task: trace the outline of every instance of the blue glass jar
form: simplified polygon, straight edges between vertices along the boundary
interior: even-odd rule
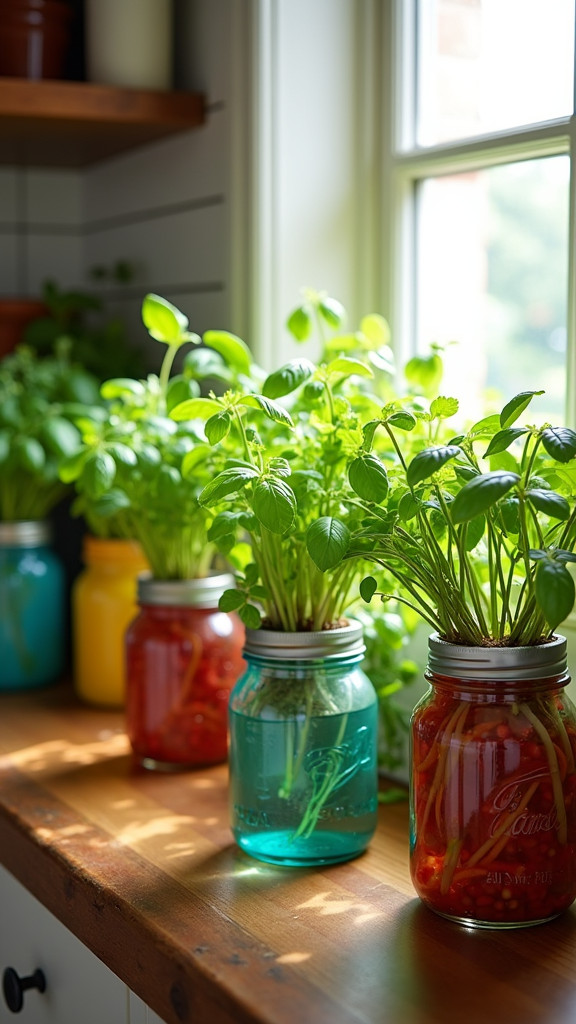
[[[31,689],[55,682],[64,669],[65,651],[65,583],[63,567],[52,549],[49,524],[35,521],[0,522],[0,692]]]
[[[230,697],[230,807],[232,831],[239,846],[258,860],[285,865],[317,865],[349,860],[364,851],[374,833],[377,819],[377,700],[374,688],[361,668],[364,649],[361,625],[354,623],[340,628],[318,632],[287,633],[265,630],[247,630],[244,651],[247,669],[237,683]]]

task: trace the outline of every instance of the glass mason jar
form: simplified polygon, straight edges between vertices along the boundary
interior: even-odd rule
[[[232,831],[240,847],[259,860],[286,865],[316,865],[347,860],[363,852],[375,831],[377,816],[377,701],[375,690],[361,668],[364,649],[361,625],[356,623],[329,631],[284,633],[262,629],[247,630],[244,654],[248,669],[236,685],[230,698],[230,804]]]
[[[200,579],[161,581],[151,577],[141,577],[138,584],[139,613],[126,631],[126,719],[128,735],[136,763],[145,768],[168,771],[190,768],[225,761],[228,750],[227,714],[230,691],[244,668],[242,653],[244,629],[236,614],[218,611],[219,596],[235,582],[231,574],[219,574]]]
[[[435,635],[430,638],[427,677],[431,689],[414,710],[412,722],[411,807],[411,872],[414,885],[422,901],[442,916],[476,927],[513,928],[546,922],[565,910],[576,899],[576,712],[564,689],[568,682],[565,638],[559,636],[549,643],[532,647],[467,647],[444,642]]]
[[[51,535],[49,523],[41,521],[0,522],[0,691],[27,689],[45,686],[54,682],[65,668],[65,585],[64,568],[51,547]]]
[[[88,535],[83,541],[83,559],[86,567],[75,580],[72,592],[74,685],[79,698],[95,706],[123,707],[125,699],[125,675],[124,642],[125,631],[137,612],[136,602],[138,575],[148,569],[148,563],[139,545],[134,541],[122,539],[104,539]]]

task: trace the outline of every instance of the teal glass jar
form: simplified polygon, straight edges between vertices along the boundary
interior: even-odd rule
[[[65,583],[63,566],[51,547],[49,523],[32,521],[0,522],[0,691],[23,690],[46,686],[56,681],[64,669],[65,655]]]
[[[230,695],[229,793],[232,831],[239,846],[258,860],[285,865],[317,865],[349,860],[366,850],[377,823],[377,738],[378,720],[376,692],[361,667],[364,649],[361,625],[354,624],[320,632],[287,633],[265,630],[247,630],[244,652],[247,668]]]

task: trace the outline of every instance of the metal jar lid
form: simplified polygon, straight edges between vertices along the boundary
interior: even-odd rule
[[[352,619],[348,625],[332,629],[310,632],[303,631],[287,632],[262,628],[255,630],[247,629],[244,650],[245,654],[271,659],[286,660],[303,660],[336,658],[346,656],[363,654],[365,650],[362,625]]]
[[[428,670],[435,675],[477,680],[512,681],[532,680],[566,675],[567,669],[567,639],[559,635],[547,643],[531,646],[512,646],[490,647],[459,645],[442,640],[436,633],[429,637]]]
[[[34,547],[49,544],[52,539],[52,533],[50,525],[47,521],[35,521],[24,520],[18,521],[0,522],[0,547]]]
[[[204,578],[176,580],[158,580],[148,574],[141,574],[138,578],[138,600],[139,604],[180,607],[187,606],[198,608],[216,608],[220,597],[225,590],[234,587],[234,576],[230,573],[210,575]]]

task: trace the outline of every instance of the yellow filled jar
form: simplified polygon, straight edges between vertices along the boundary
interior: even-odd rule
[[[78,696],[89,704],[110,707],[123,707],[125,698],[124,633],[138,610],[136,599],[138,574],[149,570],[149,565],[139,545],[135,541],[120,539],[104,539],[87,535],[84,540],[83,550],[84,569],[73,584],[72,599],[74,683]]]

